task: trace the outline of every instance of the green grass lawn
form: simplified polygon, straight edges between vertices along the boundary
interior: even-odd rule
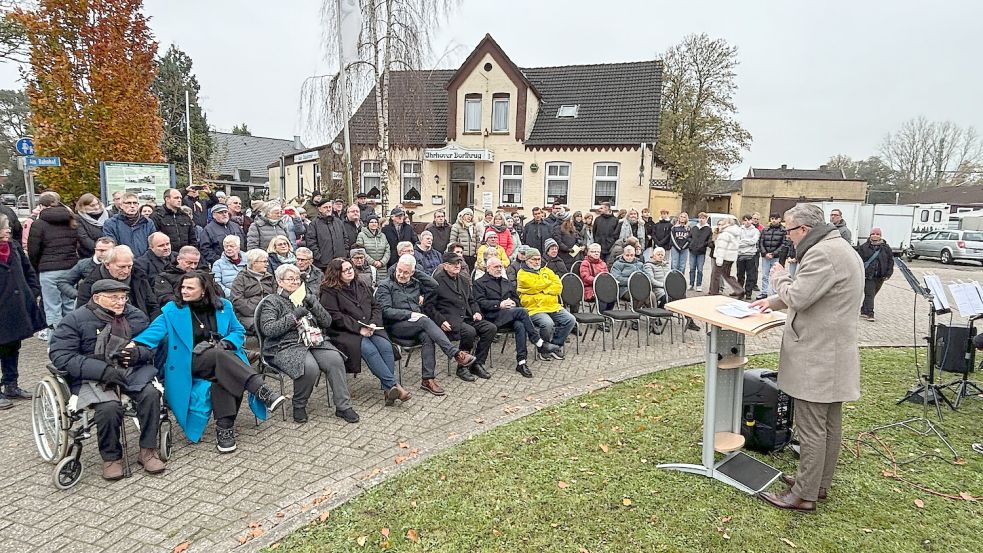
[[[528,551],[613,552],[636,551],[892,551],[981,551],[982,502],[943,498],[915,486],[950,495],[983,496],[983,456],[970,450],[970,443],[983,439],[983,400],[967,397],[960,412],[947,411],[944,427],[963,460],[955,464],[941,442],[899,429],[877,435],[900,463],[897,479],[884,475],[893,465],[871,445],[862,445],[857,458],[854,446],[857,435],[873,426],[921,414],[921,406],[893,403],[913,381],[912,350],[884,349],[863,351],[863,398],[845,410],[845,446],[829,498],[814,516],[782,512],[753,497],[703,477],[655,468],[659,462],[699,462],[702,416],[702,367],[686,367],[658,372],[562,403],[488,432],[436,456],[334,510],[324,522],[309,525],[275,546],[277,551]],[[794,472],[796,460],[790,452],[763,459],[779,469]],[[754,357],[750,367],[776,367],[777,355]]]

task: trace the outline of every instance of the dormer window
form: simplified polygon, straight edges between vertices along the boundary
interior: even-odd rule
[[[578,114],[579,109],[579,105],[561,105],[557,112],[557,118],[576,118]]]
[[[469,133],[481,133],[481,115],[482,99],[480,94],[467,94],[465,97],[465,111],[464,132]]]

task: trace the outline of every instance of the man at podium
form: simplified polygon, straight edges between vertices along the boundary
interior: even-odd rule
[[[864,271],[861,260],[835,227],[825,222],[822,210],[814,205],[800,204],[785,212],[784,217],[788,235],[797,252],[798,267],[794,280],[781,264],[775,264],[770,271],[770,297],[752,302],[751,307],[789,310],[779,356],[778,386],[794,399],[795,421],[801,445],[798,472],[794,478],[784,475],[780,478],[791,488],[783,494],[761,493],[761,498],[777,508],[803,512],[815,512],[817,500],[825,499],[830,488],[841,444],[842,402],[860,399],[860,370],[857,314],[863,301]]]

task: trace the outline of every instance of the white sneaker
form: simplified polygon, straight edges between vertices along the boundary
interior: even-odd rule
[[[46,342],[49,341],[50,335],[50,328],[45,328],[39,331],[35,335],[38,339]]]
[[[698,292],[702,292],[703,291],[702,286],[698,286],[694,289]]]

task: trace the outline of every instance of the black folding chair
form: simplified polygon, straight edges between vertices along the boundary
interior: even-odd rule
[[[579,276],[579,272],[581,265],[584,261],[579,260],[577,261],[576,261],[572,264],[570,272],[574,274]]]
[[[274,367],[265,356],[264,346],[265,340],[265,336],[260,329],[259,320],[260,313],[264,304],[269,296],[265,296],[258,304],[254,312],[254,322],[255,336],[258,342],[258,347],[260,354],[257,364],[257,373],[265,380],[268,378],[275,380],[279,383],[280,396],[285,394],[285,375]],[[286,420],[286,400],[280,406],[283,420]],[[259,421],[256,417],[256,425],[259,426]]]
[[[596,336],[598,326],[602,327],[602,351],[606,351],[605,335],[603,328],[605,321],[604,317],[596,313],[584,312],[584,286],[578,275],[571,273],[567,273],[561,277],[562,290],[561,295],[561,301],[574,317],[577,325],[576,351],[579,355],[579,343],[587,337],[581,326],[594,327],[593,340]]]
[[[620,297],[618,283],[610,273],[601,273],[595,277],[593,289],[599,313],[608,320],[613,328],[616,321],[621,323],[622,328],[629,322],[639,323],[636,328],[637,334],[637,346],[641,346],[640,338],[641,332],[640,324],[641,316],[636,312],[630,309],[621,309],[615,308],[602,311],[602,304],[611,304],[617,306]],[[612,340],[612,349],[616,349]],[[620,330],[613,335],[621,334]]]
[[[647,329],[646,334],[646,346],[649,346],[649,331],[652,321],[661,321],[664,325],[658,334],[663,333],[668,326],[670,333],[670,339],[672,345],[672,330],[670,322],[673,317],[673,313],[665,309],[657,307],[651,305],[652,285],[646,274],[639,272],[630,275],[628,284],[629,294],[631,301],[631,308],[641,316],[645,323]]]
[[[687,284],[685,276],[680,271],[671,271],[667,276],[665,282],[665,289],[667,296],[667,302],[674,301],[687,298]],[[673,316],[679,320],[681,324],[681,332],[682,342],[685,343],[685,333],[688,320],[683,316],[677,313],[673,313]]]

